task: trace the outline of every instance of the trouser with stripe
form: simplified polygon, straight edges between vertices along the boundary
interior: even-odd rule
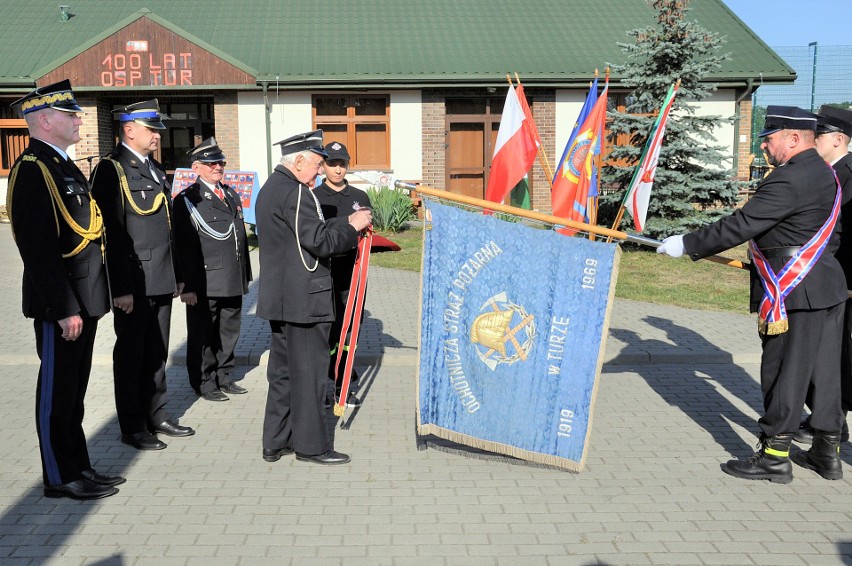
[[[98,318],[84,318],[82,332],[76,340],[68,341],[62,338],[62,329],[56,321],[34,320],[37,351],[41,361],[37,383],[36,398],[36,424],[42,463],[44,485],[61,485],[80,479],[82,471],[91,468],[82,422],[84,414],[84,399],[87,389],[92,363],[92,356],[97,327]]]

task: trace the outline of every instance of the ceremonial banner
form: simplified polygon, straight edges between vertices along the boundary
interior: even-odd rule
[[[605,343],[620,254],[618,245],[572,237],[430,202],[431,225],[425,232],[424,247],[417,418],[418,434],[431,434],[458,443],[579,472],[584,464],[592,420],[592,412]]]

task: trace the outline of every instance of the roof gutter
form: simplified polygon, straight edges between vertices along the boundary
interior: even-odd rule
[[[262,86],[264,108],[265,110],[265,128],[267,168],[267,176],[272,175],[271,133],[271,113],[268,96],[268,91],[269,81],[260,81]]]
[[[754,81],[751,77],[746,80],[746,87],[742,95],[735,100],[735,116],[736,116],[734,124],[734,142],[733,147],[734,149],[732,167],[736,177],[738,171],[739,157],[739,141],[741,116],[740,109],[741,101],[752,94],[754,89],[753,85]]]

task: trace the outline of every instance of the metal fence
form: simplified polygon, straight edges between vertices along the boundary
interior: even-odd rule
[[[752,124],[752,154],[759,155],[759,140],[756,135],[762,127],[765,107],[769,105],[784,105],[816,110],[823,104],[843,104],[852,107],[852,46],[819,46],[816,42],[806,46],[774,46],[773,50],[795,69],[798,77],[793,85],[766,85],[758,87],[752,98],[754,110]]]

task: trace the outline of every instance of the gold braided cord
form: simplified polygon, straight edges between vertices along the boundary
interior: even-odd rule
[[[55,182],[46,165],[42,161],[37,161],[43,174],[51,195],[54,205],[54,215],[58,210],[66,224],[70,227],[73,232],[82,238],[80,244],[70,252],[62,254],[63,259],[75,256],[87,247],[89,243],[102,237],[103,233],[103,223],[101,213],[94,199],[89,198],[90,222],[88,227],[84,228],[77,223],[71,215],[64,203]],[[57,236],[58,234],[58,219],[57,221]]]
[[[13,168],[9,178],[7,196],[7,214],[10,220],[12,219],[12,197],[16,182],[17,174],[22,162],[25,161],[38,162],[37,158],[32,155],[24,155],[18,163]],[[53,211],[57,233],[57,238],[59,235],[59,225],[58,218],[55,208]],[[16,240],[14,226],[12,230],[13,240]]]
[[[139,207],[135,202],[132,196],[127,178],[123,168],[120,163],[108,157],[104,159],[113,163],[119,176],[119,180],[124,200],[129,203],[133,211],[139,215],[144,216],[150,215],[156,213],[167,202],[167,198],[164,192],[160,191],[153,199],[151,208],[146,210]],[[166,206],[166,214],[169,228],[171,228],[169,209]]]
[[[81,242],[75,249],[68,253],[62,254],[63,258],[73,257],[87,247],[90,242],[103,236],[103,225],[100,211],[94,200],[90,198],[90,224],[88,228],[84,229],[73,219],[64,204],[52,176],[44,163],[38,160],[35,156],[25,155],[21,160],[36,162],[39,166],[44,178],[54,205],[53,211],[58,239],[60,232],[60,228],[57,208],[61,212],[65,221],[72,230],[82,238]],[[12,198],[21,161],[12,170],[10,174],[7,197],[7,212],[10,219],[12,218]],[[103,255],[103,241],[100,247]],[[13,240],[15,237],[15,233],[13,228]]]

